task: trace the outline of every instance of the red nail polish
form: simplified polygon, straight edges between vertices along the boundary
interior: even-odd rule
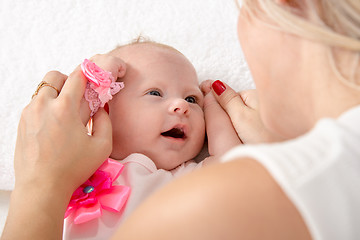
[[[109,107],[107,103],[104,105],[104,109],[109,115]]]
[[[219,96],[226,90],[226,86],[219,80],[215,80],[217,81],[213,82],[212,87],[216,94]]]

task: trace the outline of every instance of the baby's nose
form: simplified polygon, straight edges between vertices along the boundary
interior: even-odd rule
[[[171,113],[180,114],[185,114],[185,115],[189,114],[190,110],[189,107],[189,103],[183,99],[173,99],[171,103],[169,108],[169,112]]]

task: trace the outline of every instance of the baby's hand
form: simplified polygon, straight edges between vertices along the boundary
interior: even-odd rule
[[[233,126],[229,117],[222,107],[219,104],[214,96],[211,91],[211,85],[212,81],[208,80],[201,84],[201,89],[205,95],[204,100],[204,110],[206,126],[206,130],[208,139],[208,151],[211,156],[219,156],[223,154],[235,146],[241,144],[241,142]]]
[[[111,72],[112,76],[117,80],[123,77],[126,73],[126,65],[124,61],[119,58],[112,56],[108,54],[98,54],[90,58],[90,61],[94,63],[99,67],[105,71],[110,72]],[[88,122],[91,111],[88,101],[87,102],[85,98],[83,98],[81,103],[80,110],[80,115],[83,122],[85,124]]]
[[[104,70],[112,73],[112,74],[115,79],[121,78],[125,75],[126,71],[126,66],[125,62],[121,59],[110,55],[108,54],[97,54],[90,58],[91,61]]]

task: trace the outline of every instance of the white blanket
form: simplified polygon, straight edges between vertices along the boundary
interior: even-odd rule
[[[0,117],[0,234],[1,234],[7,211],[10,193],[2,190],[11,190],[14,186],[13,158],[18,122],[23,108],[29,103],[32,94],[46,72],[56,69],[68,75],[84,58],[88,58],[97,53],[104,53],[112,49],[117,45],[127,43],[141,34],[159,42],[171,45],[186,55],[193,63],[198,72],[199,82],[208,79],[221,79],[237,90],[254,88],[248,69],[244,61],[237,39],[236,25],[238,11],[233,0],[96,0],[60,0],[56,1],[36,0],[0,0],[0,7]]]
[[[194,65],[198,72],[199,82],[208,79],[221,79],[237,90],[253,88],[254,86],[237,41],[237,34],[236,25],[238,11],[233,0],[105,0],[62,0],[56,1],[34,0],[0,0],[0,75],[1,79],[0,90],[0,190],[11,190],[14,186],[13,156],[14,152],[17,128],[22,109],[29,103],[32,94],[46,72],[54,69],[69,74],[84,58],[88,58],[97,53],[104,53],[112,49],[117,45],[127,43],[141,34],[159,42],[171,45],[186,55]]]

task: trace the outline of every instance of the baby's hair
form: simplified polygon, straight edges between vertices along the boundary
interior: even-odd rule
[[[139,36],[128,43],[123,45],[119,45],[114,49],[117,49],[128,46],[137,45],[147,44],[164,48],[171,50],[172,50],[183,55],[180,51],[173,47],[168,45],[157,42],[152,40],[148,37],[142,36],[144,35],[139,35]]]

